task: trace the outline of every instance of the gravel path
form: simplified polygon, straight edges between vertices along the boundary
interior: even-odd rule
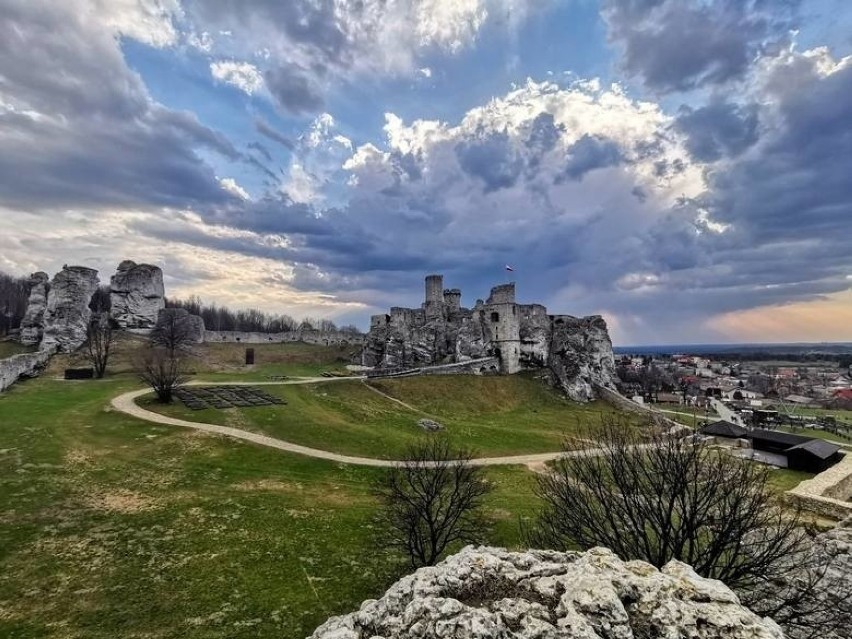
[[[135,400],[139,397],[150,393],[149,388],[124,393],[112,399],[111,404],[114,409],[142,420],[155,423],[183,427],[226,436],[289,452],[339,463],[377,467],[390,467],[401,462],[391,460],[345,455],[299,445],[279,439],[226,426],[190,421],[169,417],[140,407]],[[522,465],[542,463],[558,458],[561,452],[471,459],[471,464],[477,466],[508,465]],[[315,377],[273,382],[192,382],[187,385],[256,386],[326,383],[341,381],[350,381],[357,378],[335,378]]]

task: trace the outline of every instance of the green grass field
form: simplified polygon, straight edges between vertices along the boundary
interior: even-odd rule
[[[364,599],[377,597],[408,568],[376,538],[376,503],[371,486],[383,470],[330,463],[181,428],[151,424],[113,411],[108,403],[116,394],[140,387],[129,366],[138,340],[123,341],[106,380],[67,382],[58,379],[68,358],[58,358],[40,378],[21,382],[0,396],[0,637],[29,638],[303,638],[330,615],[355,610]],[[441,378],[384,381],[377,384],[383,391],[444,420],[454,440],[488,451],[553,450],[560,438],[562,425],[593,418],[602,406],[576,407],[529,378]],[[393,442],[365,453],[389,455],[419,433],[410,434],[418,415],[371,391],[355,380],[298,388],[277,388],[293,395],[287,409],[305,419],[326,419],[312,430],[319,444],[358,447],[358,442],[385,437]],[[493,525],[488,543],[519,548],[521,522],[536,512],[533,472],[518,466],[488,468],[485,475],[495,488],[487,500],[486,515]],[[324,347],[264,345],[257,350],[279,374],[315,373],[341,366],[340,354]],[[235,360],[243,349],[199,348],[198,374],[238,380],[260,374],[257,369],[246,373]],[[787,474],[772,476],[785,485],[795,479]],[[295,428],[284,425],[281,434],[293,435]]]
[[[416,422],[423,417],[432,417],[446,426],[446,434],[453,444],[473,449],[481,456],[557,451],[565,436],[577,432],[579,428],[600,423],[601,415],[614,413],[613,408],[601,402],[579,405],[567,401],[537,380],[522,376],[502,377],[436,376],[369,382],[370,386],[357,380],[305,385],[263,387],[265,391],[286,399],[287,405],[249,408],[190,410],[178,402],[166,406],[156,403],[152,397],[140,399],[140,404],[151,410],[191,421],[220,424],[262,433],[292,442],[335,452],[392,459],[400,457],[408,446],[425,435]],[[407,404],[408,408],[377,392],[374,388]]]
[[[130,373],[119,372],[102,381],[66,382],[55,379],[66,362],[59,360],[41,378],[22,382],[0,396],[0,636],[20,638],[209,637],[269,637],[290,639],[305,637],[328,616],[356,609],[362,600],[378,596],[408,569],[375,541],[374,518],[377,506],[370,487],[381,470],[334,464],[183,429],[149,424],[110,410],[109,398],[139,385]],[[531,490],[534,475],[523,466],[489,469],[486,475],[496,488],[488,498],[486,513],[494,525],[489,542],[512,547],[520,544],[519,519],[531,515],[536,505]],[[115,370],[126,370],[120,357]]]

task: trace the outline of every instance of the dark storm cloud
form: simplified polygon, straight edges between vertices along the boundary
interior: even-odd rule
[[[524,166],[524,162],[510,141],[507,132],[494,132],[492,133],[480,133],[473,139],[465,141],[456,146],[456,154],[460,165],[469,175],[479,178],[484,182],[486,192],[509,187],[515,184]]]
[[[663,92],[687,90],[706,85],[720,84],[743,76],[758,50],[775,45],[786,36],[793,23],[798,0],[778,0],[772,3],[761,0],[710,0],[706,2],[686,2],[679,0],[606,0],[602,11],[608,27],[610,39],[623,48],[623,66],[628,72],[641,78],[648,87]]]
[[[294,64],[275,67],[264,74],[267,87],[280,106],[286,110],[296,115],[313,113],[318,111],[323,107],[324,101],[320,90],[316,85],[312,75]]]
[[[755,143],[758,138],[758,114],[756,105],[741,106],[722,102],[715,102],[697,109],[682,107],[675,123],[675,129],[687,136],[686,147],[695,159],[704,162],[712,162],[724,157],[737,156]]]
[[[592,170],[615,166],[622,162],[622,155],[619,145],[614,141],[601,136],[585,134],[576,142],[568,148],[568,155],[563,173],[557,176],[556,181],[560,182],[567,179],[574,180],[581,180],[585,174]]]
[[[234,160],[241,156],[225,137],[202,125],[193,114],[169,110],[152,102],[138,75],[129,71],[111,33],[81,16],[74,6],[7,1],[0,15],[0,88],[11,98],[11,108],[0,113],[0,203],[36,212],[44,208],[102,205],[182,205],[226,202],[230,196],[220,188],[211,168],[198,156],[197,149],[211,150]]]

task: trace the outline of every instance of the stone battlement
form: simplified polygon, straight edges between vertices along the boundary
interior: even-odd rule
[[[411,370],[448,366],[454,371],[453,365],[469,359],[496,358],[501,374],[512,374],[529,368],[550,368],[555,383],[574,399],[585,401],[594,398],[596,387],[615,388],[614,358],[605,322],[599,317],[577,318],[570,316],[549,316],[546,307],[540,304],[516,304],[515,283],[502,284],[492,288],[487,301],[477,300],[473,310],[461,305],[462,291],[457,288],[443,289],[443,275],[429,275],[425,281],[425,299],[421,308],[392,307],[388,315],[373,315],[361,356],[361,364],[383,370]]]

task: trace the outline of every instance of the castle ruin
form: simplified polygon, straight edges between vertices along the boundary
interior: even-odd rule
[[[374,315],[361,357],[361,365],[391,371],[456,363],[496,356],[501,374],[514,374],[526,369],[548,369],[552,381],[574,400],[587,401],[597,396],[597,388],[615,388],[614,356],[605,321],[599,316],[580,318],[567,315],[549,315],[545,306],[538,304],[517,304],[514,282],[495,286],[486,301],[478,300],[472,309],[462,307],[460,289],[443,289],[443,275],[428,275],[425,280],[425,300],[419,309],[392,307],[389,314]]]

